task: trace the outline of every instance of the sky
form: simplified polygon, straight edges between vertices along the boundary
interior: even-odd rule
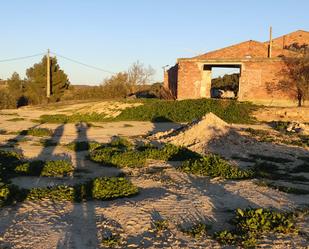
[[[1,60],[32,55],[46,52],[48,48],[55,53],[108,71],[115,72],[127,70],[132,63],[139,61],[146,66],[150,65],[155,69],[154,82],[163,80],[163,66],[175,64],[177,58],[190,57],[247,40],[267,41],[269,36],[269,26],[273,26],[273,36],[276,37],[300,29],[309,31],[309,0],[300,0],[296,2],[292,0],[222,0],[218,1],[196,0],[89,0],[56,0],[50,1],[28,0],[12,0],[0,2],[0,78],[4,79],[8,77],[16,70],[23,78],[27,68],[40,61],[41,56],[15,61],[1,62]],[[83,66],[62,58],[58,57],[59,66],[67,73],[72,84],[98,84],[111,74]]]

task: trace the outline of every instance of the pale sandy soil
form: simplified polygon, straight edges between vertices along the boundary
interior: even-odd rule
[[[133,170],[124,169],[131,181],[139,187],[140,193],[135,197],[105,201],[90,201],[82,203],[60,202],[55,202],[48,200],[33,202],[28,201],[0,209],[0,248],[35,248],[46,249],[50,248],[71,249],[109,248],[101,244],[103,237],[110,233],[118,233],[122,239],[121,248],[221,248],[221,246],[209,236],[200,240],[192,238],[182,233],[180,228],[187,228],[198,222],[204,222],[211,225],[210,233],[230,227],[228,221],[234,215],[231,211],[237,208],[257,207],[272,208],[278,210],[292,210],[309,204],[309,195],[299,195],[287,194],[267,187],[257,186],[254,180],[235,181],[189,175],[177,171],[174,164],[157,161],[153,161],[145,168]],[[38,145],[39,138],[28,136],[29,141],[12,144],[28,158],[45,160],[59,158],[66,158],[71,160],[77,169],[86,169],[86,171],[77,171],[74,176],[60,179],[52,178],[42,178],[20,177],[13,179],[14,183],[25,188],[49,186],[64,183],[73,184],[85,181],[96,176],[114,176],[120,173],[119,169],[101,166],[89,161],[85,158],[86,152],[72,152],[62,145],[72,141],[86,141],[93,140],[101,142],[108,142],[112,136],[119,135],[131,138],[179,127],[179,124],[167,123],[154,124],[149,122],[115,122],[113,123],[96,123],[99,127],[89,127],[83,133],[73,124],[46,124],[38,126],[51,128],[54,132],[52,138],[56,142],[61,143],[57,146],[45,147]],[[213,145],[212,149],[216,149],[217,153],[227,157],[235,153],[240,156],[253,152],[281,157],[296,158],[300,156],[308,156],[308,150],[304,148],[253,142],[242,145],[236,149],[230,143]],[[259,248],[308,248],[309,228],[309,222],[308,217],[297,221],[302,235],[269,235],[262,239]],[[5,121],[15,116],[0,115],[0,128],[9,131],[17,131],[39,125],[30,121],[47,112],[54,113],[53,109],[49,111],[27,108],[17,111],[21,117],[25,117],[26,121]],[[167,219],[169,223],[169,229],[160,233],[153,232],[154,222],[162,218]],[[18,135],[0,135],[0,144],[5,145],[10,138],[23,139]],[[292,167],[298,163],[297,161],[287,165]],[[232,126],[239,130],[242,126]],[[230,142],[240,143],[237,139]]]
[[[308,106],[306,107],[269,107],[261,109],[260,109],[254,113],[254,116],[260,121],[264,121],[268,122],[273,121],[284,121],[305,122],[309,122],[309,108]]]

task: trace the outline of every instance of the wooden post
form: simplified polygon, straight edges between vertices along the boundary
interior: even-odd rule
[[[268,57],[271,58],[272,56],[272,27],[270,27],[270,37],[269,42],[268,53]]]
[[[51,89],[50,74],[50,54],[49,56],[50,52],[48,48],[47,55],[47,87],[46,85],[47,90],[46,95],[47,93],[47,98],[49,98],[51,94]]]

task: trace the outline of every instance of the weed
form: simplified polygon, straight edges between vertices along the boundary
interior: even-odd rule
[[[194,238],[199,239],[203,237],[207,234],[207,231],[209,228],[210,227],[203,223],[198,223],[187,229],[182,229],[182,233],[183,232],[189,235]]]
[[[242,102],[225,100],[203,99],[199,99],[193,100],[170,101],[160,100],[144,101],[144,105],[125,109],[121,114],[114,118],[109,118],[102,114],[97,113],[83,114],[78,113],[68,116],[63,114],[49,115],[42,115],[40,118],[41,122],[48,123],[67,123],[72,122],[76,123],[81,122],[120,121],[151,121],[158,122],[162,121],[183,122],[189,122],[195,119],[200,118],[209,112],[213,112],[221,118],[228,122],[235,123],[251,123],[255,121],[250,115],[251,112],[257,109],[257,106],[247,102]]]
[[[93,181],[92,196],[95,199],[104,200],[108,199],[112,199],[120,197],[125,197],[137,194],[138,192],[138,188],[125,178],[121,177],[115,177],[111,178],[105,177],[100,177],[102,178],[97,178]]]
[[[232,165],[218,156],[214,155],[208,155],[200,159],[190,160],[185,161],[178,169],[183,172],[198,175],[205,176],[218,177],[222,177],[226,179],[243,179],[252,178],[254,174],[252,170],[243,170],[234,165]]]
[[[105,146],[103,146],[92,151],[89,156],[92,161],[98,162],[107,165],[119,167],[141,167],[145,165],[147,159],[162,160],[169,161],[184,160],[190,158],[199,158],[200,155],[189,150],[185,148],[179,147],[169,144],[164,145],[161,149],[155,147],[149,146],[139,147],[135,151],[132,144],[126,140],[121,139],[113,142]]]
[[[53,132],[51,129],[45,128],[32,128],[30,129],[21,131],[20,134],[21,135],[28,135],[42,137],[47,136],[51,136]]]
[[[46,115],[39,116],[42,123],[72,123],[87,122],[85,123],[93,122],[97,122],[104,121],[108,120],[104,114],[94,113],[83,114],[79,113],[76,113],[69,116],[64,114]]]
[[[168,220],[164,219],[159,219],[161,220],[157,220],[153,222],[154,227],[155,231],[160,232],[161,232],[168,229],[169,224]]]
[[[241,246],[245,248],[250,248],[255,247],[257,240],[264,234],[271,232],[280,233],[284,233],[284,234],[297,232],[295,225],[295,215],[291,213],[282,213],[270,210],[260,208],[258,209],[244,209],[246,210],[238,209],[236,210],[234,219],[232,221],[232,225],[234,223],[235,229],[231,231],[224,230],[217,233],[213,236],[222,244],[228,244],[237,245]]]
[[[118,235],[112,234],[108,237],[103,238],[101,242],[104,247],[113,248],[119,246],[121,243],[121,237]]]
[[[94,141],[78,141],[76,142],[72,142],[66,145],[67,148],[74,151],[92,151],[102,146],[102,144]]]
[[[19,165],[15,168],[15,172],[19,174],[35,176],[39,176],[56,177],[66,176],[72,173],[74,169],[73,165],[69,161],[63,160],[59,160],[57,161],[46,161],[48,162],[40,161],[33,161],[25,163]]]

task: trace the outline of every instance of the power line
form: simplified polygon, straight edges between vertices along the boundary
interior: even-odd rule
[[[112,74],[116,74],[117,73],[107,70],[91,65],[78,61],[74,59],[69,58],[65,56],[58,54],[54,52],[50,52],[53,54],[59,57],[75,63],[78,64],[85,66],[89,68],[90,68],[100,71]]]
[[[0,62],[6,62],[13,61],[22,60],[34,57],[40,56],[46,53],[40,53],[38,54],[30,55],[28,56],[18,57],[6,59],[0,60]]]

